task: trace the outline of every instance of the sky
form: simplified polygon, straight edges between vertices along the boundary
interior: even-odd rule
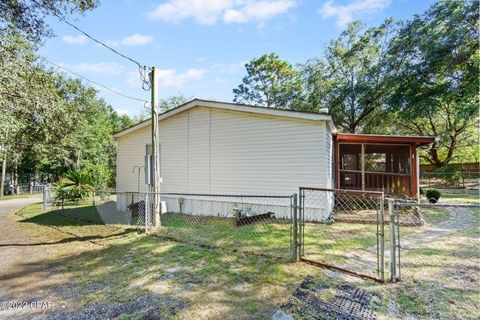
[[[237,0],[100,0],[100,6],[82,15],[71,15],[66,18],[84,31],[144,65],[158,67],[159,98],[180,94],[191,97],[225,101],[233,101],[232,89],[238,86],[246,74],[244,64],[248,61],[265,53],[275,53],[292,64],[303,63],[312,58],[321,57],[328,42],[338,36],[351,20],[360,20],[368,26],[377,26],[387,18],[406,20],[427,10],[435,1],[428,0]],[[105,49],[55,17],[49,17],[48,22],[56,36],[46,40],[39,53],[46,59],[124,94],[146,100],[150,100],[150,93],[142,89],[140,77],[136,65]],[[94,85],[99,90],[99,94],[119,113],[134,116],[144,112],[144,104],[115,94]]]

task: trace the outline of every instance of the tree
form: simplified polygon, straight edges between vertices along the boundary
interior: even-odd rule
[[[319,108],[326,107],[332,115],[335,122],[342,130],[353,133],[358,132],[367,132],[373,130],[377,127],[375,122],[382,111],[388,93],[387,80],[389,70],[387,68],[389,58],[388,53],[389,40],[395,30],[395,24],[388,20],[383,25],[365,30],[364,26],[358,22],[350,23],[345,31],[336,39],[331,42],[327,48],[323,59],[313,59],[307,62],[302,68],[302,75],[305,91],[305,96],[302,107],[306,111],[318,111]]]
[[[295,102],[301,93],[301,85],[298,78],[299,72],[292,67],[289,63],[279,58],[277,54],[272,53],[263,55],[258,58],[253,59],[245,65],[247,73],[242,82],[237,88],[233,90],[235,102],[259,105],[269,107],[281,108],[286,109],[295,107]]]
[[[160,113],[161,112],[165,112],[169,110],[177,107],[193,99],[193,97],[189,97],[179,94],[180,95],[175,95],[164,99],[160,99],[159,106]]]
[[[390,51],[392,68],[401,70],[390,82],[391,94],[389,101],[391,109],[399,112],[402,131],[412,134],[436,136],[440,138],[427,153],[422,154],[423,159],[440,168],[458,157],[458,150],[472,143],[478,143],[478,118],[479,94],[478,81],[480,77],[479,66],[479,22],[478,17],[479,1],[442,1],[436,3],[426,12],[405,23],[397,36],[393,39]]]
[[[92,9],[97,6],[98,0],[33,0],[29,1],[23,0],[2,0],[0,3],[0,35],[4,36],[12,31],[22,35],[26,39],[34,43],[39,43],[43,37],[50,36],[51,32],[45,18],[49,15],[57,15],[63,17],[69,13],[82,13]]]

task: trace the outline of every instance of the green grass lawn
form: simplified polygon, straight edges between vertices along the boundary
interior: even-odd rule
[[[281,221],[277,223],[260,223],[237,227],[233,224],[232,219],[196,217],[174,214],[164,215],[162,221],[165,227],[155,236],[135,232],[135,227],[103,224],[101,216],[89,206],[67,207],[63,212],[59,210],[43,212],[40,204],[24,208],[18,215],[21,222],[42,229],[47,237],[51,235],[50,227],[60,231],[75,244],[45,263],[55,266],[55,272],[68,274],[69,284],[74,284],[80,307],[96,303],[127,302],[146,296],[155,295],[155,303],[165,319],[266,319],[290,298],[295,288],[308,275],[313,275],[317,281],[328,286],[344,283],[344,277],[327,276],[324,270],[300,262],[292,263],[285,259],[274,259],[278,254],[288,258],[290,239],[289,225]],[[479,308],[478,281],[479,267],[478,233],[479,215],[477,211],[474,220],[463,229],[423,246],[402,252],[402,283],[382,285],[362,280],[354,285],[382,293],[382,306],[378,311],[379,317],[394,318],[475,318]],[[305,253],[325,262],[339,265],[356,263],[346,257],[349,252],[359,252],[376,245],[376,226],[344,223],[325,224],[307,223],[305,227]],[[426,212],[429,223],[440,223],[448,220],[445,212]],[[139,313],[124,315],[122,319],[139,319],[146,315]],[[403,228],[402,235],[418,231],[418,227]],[[94,242],[95,246],[85,246],[86,242]],[[166,237],[184,241],[168,241]],[[219,246],[222,250],[214,249],[209,246]],[[421,227],[428,232],[428,225]]]
[[[461,194],[449,195],[443,194],[440,199],[441,202],[468,203],[473,203],[480,204],[480,195],[476,194]]]
[[[470,211],[473,217],[458,230],[436,239],[402,251],[402,282],[394,286],[387,291],[387,296],[396,304],[401,317],[409,318],[432,319],[478,319],[480,304],[480,292],[479,288],[480,282],[480,210],[474,209]],[[425,234],[429,234],[429,230],[425,229]]]
[[[0,201],[5,200],[18,199],[22,198],[26,198],[42,194],[40,193],[31,193],[33,194],[26,193],[22,193],[18,195],[5,195],[1,197],[0,196]]]
[[[305,264],[291,263],[286,259],[280,260],[261,255],[231,251],[227,240],[224,250],[220,250],[163,239],[161,232],[158,237],[134,232],[123,233],[113,229],[121,226],[104,225],[98,215],[92,213],[91,207],[86,206],[46,212],[42,212],[40,205],[32,205],[17,213],[23,224],[32,224],[45,228],[52,227],[76,235],[80,239],[74,252],[64,252],[57,258],[47,262],[50,266],[54,264],[56,272],[66,273],[80,294],[80,307],[93,303],[112,302],[127,302],[140,297],[155,294],[157,307],[162,311],[162,319],[197,319],[201,318],[222,319],[266,319],[285,302],[286,302],[297,285],[309,274],[326,283],[330,281],[324,276],[323,270]],[[236,230],[235,238],[240,234],[262,234],[264,230],[253,225],[237,228],[221,219],[214,219],[220,231],[212,233],[211,228],[203,230],[209,233],[210,240],[220,244],[223,237]],[[185,227],[184,222],[172,216],[166,228],[182,232]],[[82,251],[83,238],[95,241],[99,245]],[[288,237],[289,233],[282,225],[279,232],[280,236]],[[123,317],[133,319],[142,318],[142,313]],[[107,237],[113,232],[122,236]],[[192,236],[196,235],[190,231],[186,235]],[[285,238],[285,244],[289,245],[289,240]]]

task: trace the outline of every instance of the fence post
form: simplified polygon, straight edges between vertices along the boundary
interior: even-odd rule
[[[304,215],[303,209],[304,203],[303,204],[304,198],[304,193],[303,189],[299,188],[298,199],[298,219],[297,223],[298,225],[297,227],[299,231],[298,232],[299,241],[298,239],[299,246],[298,249],[298,254],[299,258],[303,256],[304,256],[304,228],[303,230],[304,219],[303,215]]]
[[[380,220],[381,218],[380,225],[380,276],[382,281],[385,281],[385,240],[384,229],[385,231],[384,224],[384,196],[383,193],[380,199]]]
[[[149,193],[146,193],[144,194],[145,198],[144,213],[145,229],[145,233],[149,232],[148,231],[149,220],[150,212],[150,206]]]
[[[298,205],[297,198],[298,200],[297,194],[293,194],[292,198],[293,220],[293,234],[292,239],[293,243],[292,250],[292,259],[294,262],[297,261],[298,257],[298,250],[297,252],[298,246],[298,242],[297,238],[298,232],[298,209],[299,211]]]
[[[95,219],[95,204],[96,206],[95,201],[96,194],[95,189],[92,193],[93,198],[92,199],[92,221],[96,220]]]
[[[44,186],[43,189],[43,209],[45,212],[47,205],[47,197],[46,199],[47,193],[46,186]]]
[[[390,227],[390,242],[391,240],[390,249],[390,264],[391,282],[396,282],[397,280],[396,269],[397,271],[396,252],[396,244],[395,225],[394,206],[394,202],[393,198],[388,200]]]

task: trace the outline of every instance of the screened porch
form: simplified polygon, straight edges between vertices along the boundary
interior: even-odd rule
[[[418,173],[417,147],[434,142],[434,137],[413,137],[383,136],[348,134],[337,134],[335,143],[336,155],[335,160],[337,188],[344,189],[371,191],[382,191],[386,194],[402,197],[416,197],[418,192]]]

